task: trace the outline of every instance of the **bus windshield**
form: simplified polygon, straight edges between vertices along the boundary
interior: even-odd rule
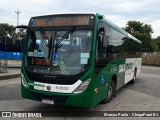
[[[42,29],[44,30],[37,30],[29,31],[28,34],[28,40],[26,53],[27,55],[26,60],[27,58],[26,66],[29,70],[35,73],[47,74],[56,75],[75,75],[80,73],[88,69],[90,61],[91,53],[92,32],[91,30],[71,30],[65,31],[67,30],[61,31],[56,31],[46,30]]]

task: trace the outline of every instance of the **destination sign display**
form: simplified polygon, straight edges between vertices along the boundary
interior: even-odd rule
[[[30,64],[33,65],[43,65],[41,66],[45,65],[43,66],[49,66],[51,64],[49,60],[37,58],[30,58]]]
[[[77,15],[75,16],[52,16],[36,17],[31,19],[29,25],[31,27],[44,27],[59,26],[70,26],[85,25],[90,25],[94,22],[93,21],[94,16],[92,15]]]

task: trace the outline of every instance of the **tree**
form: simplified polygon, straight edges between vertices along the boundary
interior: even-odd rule
[[[159,52],[160,50],[160,36],[158,36],[158,37],[153,39],[153,41],[157,44],[158,50]]]
[[[126,28],[122,28],[132,35],[138,39],[142,42],[142,51],[145,52],[151,52],[155,50],[153,50],[154,48],[152,47],[155,47],[155,44],[153,43],[152,42],[151,34],[153,33],[153,29],[152,29],[151,25],[149,25],[142,23],[138,21],[128,21],[127,24]]]
[[[142,27],[143,23],[138,22],[134,21],[128,21],[127,23],[127,27],[125,28],[124,29],[129,33],[133,35],[137,32],[142,31]]]
[[[14,30],[14,26],[12,25],[7,24],[9,23],[0,23],[0,36],[5,36],[9,38],[11,38]]]
[[[159,52],[159,47],[155,40],[152,40],[151,43],[152,48],[152,52]]]
[[[12,25],[7,24],[9,23],[0,23],[0,35],[1,39],[4,38],[2,39],[6,38],[8,42],[6,43],[11,43],[11,42],[13,43],[16,41],[13,42],[13,41],[12,37],[14,36],[12,36],[14,32],[14,26]],[[20,28],[16,30],[16,39],[14,40],[21,40],[25,38],[26,33],[26,29]]]
[[[19,38],[23,38],[24,39],[26,35],[26,29],[20,28],[19,28],[17,32],[17,37]]]

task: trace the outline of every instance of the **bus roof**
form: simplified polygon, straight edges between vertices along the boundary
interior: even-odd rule
[[[45,27],[60,26],[73,26],[77,25],[75,26],[86,25],[94,25],[94,22],[95,14],[85,14],[81,13],[77,14],[73,13],[71,14],[55,14],[49,15],[39,16],[33,17],[31,18],[29,23],[28,26],[31,27]]]
[[[77,12],[74,12],[70,13],[64,13],[54,14],[44,15],[38,16],[34,16],[30,19],[34,18],[39,17],[55,16],[59,16],[68,15],[95,15],[95,17],[97,13],[83,12],[79,13]]]
[[[134,40],[140,43],[142,43],[142,42],[127,32],[115,24],[110,21],[111,20],[105,19],[107,18],[103,15],[101,15],[97,13],[96,15],[99,16],[103,17],[102,21],[103,20],[104,21],[113,28],[125,35]]]
[[[123,34],[127,36],[140,43],[142,43],[142,42],[127,32],[115,24],[110,21],[111,20],[106,19],[106,17],[105,16],[98,13],[93,13],[87,12],[89,13],[85,12],[78,13],[74,12],[71,12],[73,13],[65,13],[57,14],[45,15],[32,17],[31,19],[39,17],[55,16],[66,15],[90,15],[88,14],[92,15],[99,16],[103,18],[102,20],[104,21],[113,28],[117,30]]]

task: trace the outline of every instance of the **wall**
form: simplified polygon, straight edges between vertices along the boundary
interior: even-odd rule
[[[147,65],[153,65],[160,66],[160,53],[154,52],[152,53],[143,53],[142,56],[142,64]]]

